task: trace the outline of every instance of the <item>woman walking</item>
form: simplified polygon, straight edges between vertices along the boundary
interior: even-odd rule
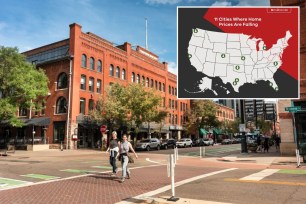
[[[127,140],[127,136],[128,135],[124,134],[122,140],[123,138],[122,144],[121,142],[119,150],[120,156],[120,158],[122,166],[122,177],[120,181],[122,184],[125,180],[125,178],[127,178],[129,179],[131,175],[129,168],[128,170],[128,166],[129,158],[128,160],[129,150],[131,150],[134,154],[137,159],[138,157],[138,156],[134,150],[131,144]]]
[[[110,153],[110,164],[112,167],[112,172],[111,176],[114,177],[117,172],[116,159],[118,156],[120,142],[117,141],[117,135],[116,131],[113,131],[112,134],[112,141],[111,139],[110,144],[106,152],[109,153]]]

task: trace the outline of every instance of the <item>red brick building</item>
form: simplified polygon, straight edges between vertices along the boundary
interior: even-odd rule
[[[283,155],[295,155],[295,149],[301,144],[306,142],[306,105],[306,11],[305,0],[269,0],[272,6],[300,6],[300,100],[278,100],[278,111],[279,115],[281,140],[280,150]],[[301,106],[302,110],[292,114],[291,112],[285,111],[285,107],[290,107],[292,106]],[[295,125],[293,125],[293,121],[295,121]],[[292,120],[294,116],[295,120]]]
[[[183,129],[182,125],[185,119],[184,115],[191,103],[187,100],[178,100],[176,95],[177,91],[176,75],[168,72],[168,66],[166,62],[159,62],[158,56],[151,52],[139,46],[134,49],[129,42],[119,46],[115,46],[110,42],[90,32],[86,33],[82,32],[81,25],[75,24],[70,24],[70,38],[31,50],[24,53],[29,61],[44,69],[49,79],[49,87],[50,93],[46,96],[43,113],[38,114],[37,117],[50,117],[50,123],[46,129],[46,136],[50,144],[58,144],[63,141],[70,148],[75,148],[76,144],[72,140],[73,136],[78,134],[78,147],[95,147],[96,142],[102,138],[98,127],[94,128],[88,128],[84,122],[90,109],[94,108],[95,103],[104,92],[105,88],[113,83],[119,83],[125,85],[129,83],[144,83],[145,87],[157,89],[163,99],[163,105],[168,109],[169,113],[160,130],[164,137],[173,136],[179,138]],[[155,124],[151,124],[152,132],[161,125]],[[146,131],[146,126],[144,123],[142,131]],[[41,135],[35,135],[36,138]]]

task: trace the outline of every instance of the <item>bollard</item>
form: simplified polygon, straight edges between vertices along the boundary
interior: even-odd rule
[[[202,158],[202,146],[200,146],[200,158]]]
[[[179,198],[176,198],[175,195],[175,184],[174,175],[175,177],[174,171],[175,173],[174,168],[175,168],[174,161],[174,156],[172,153],[169,158],[170,159],[169,166],[170,166],[169,170],[171,178],[171,184],[172,196],[168,199],[166,200],[169,201],[173,201],[175,202],[179,200]]]
[[[60,145],[61,151],[63,151],[63,145],[61,140],[61,147]]]
[[[167,176],[170,177],[170,165],[171,159],[171,155],[169,155],[169,157],[167,159]]]
[[[203,157],[205,157],[205,153],[206,155],[205,150],[206,150],[204,146],[203,148]]]
[[[296,149],[296,154],[297,164],[297,168],[301,167],[300,166],[300,158],[299,151],[300,150]]]

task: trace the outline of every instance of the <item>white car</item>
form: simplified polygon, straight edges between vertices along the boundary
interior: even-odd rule
[[[207,146],[211,146],[209,145],[213,146],[214,144],[214,143],[213,139],[209,138],[208,139],[204,139],[204,145]]]
[[[192,147],[192,140],[188,138],[184,138],[176,142],[176,146],[179,147],[188,147],[186,146]]]

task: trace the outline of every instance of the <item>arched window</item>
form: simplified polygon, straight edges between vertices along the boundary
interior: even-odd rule
[[[149,78],[146,78],[146,81],[145,86],[148,87],[149,87]]]
[[[154,86],[154,81],[155,80],[151,79],[151,88],[155,87]]]
[[[126,80],[126,73],[125,69],[122,69],[122,74],[121,78],[122,80]]]
[[[57,114],[66,113],[67,108],[66,105],[67,105],[66,100],[64,97],[59,97],[56,103],[56,112]]]
[[[110,76],[114,76],[114,66],[111,64],[110,63],[109,74]]]
[[[142,82],[141,82],[144,86],[145,81],[145,77],[143,75],[142,78]]]
[[[116,77],[119,78],[120,78],[120,69],[117,65],[116,70]]]
[[[63,72],[64,73],[62,73],[58,76],[57,85],[57,89],[62,89],[67,88],[68,83],[68,79],[67,74]]]
[[[135,74],[136,73],[132,72],[131,80],[134,84],[135,80]]]
[[[162,87],[162,91],[165,92],[165,84],[163,82]]]
[[[157,91],[158,87],[158,83],[155,79],[155,88]]]
[[[87,57],[84,53],[82,56],[82,67],[85,68],[87,67]]]
[[[98,72],[102,72],[102,61],[100,60],[98,60],[97,65],[97,70]]]
[[[171,94],[171,86],[169,84],[168,89],[169,94]]]
[[[160,81],[159,83],[159,91],[161,91],[162,90],[161,83]]]
[[[137,82],[139,85],[140,81],[140,76],[141,75],[137,74]]]
[[[86,90],[86,75],[81,75],[80,88],[80,89],[85,90]]]
[[[94,70],[95,65],[94,62],[94,58],[92,56],[90,59],[90,70]]]
[[[93,77],[89,77],[89,91],[94,92],[94,78]]]

